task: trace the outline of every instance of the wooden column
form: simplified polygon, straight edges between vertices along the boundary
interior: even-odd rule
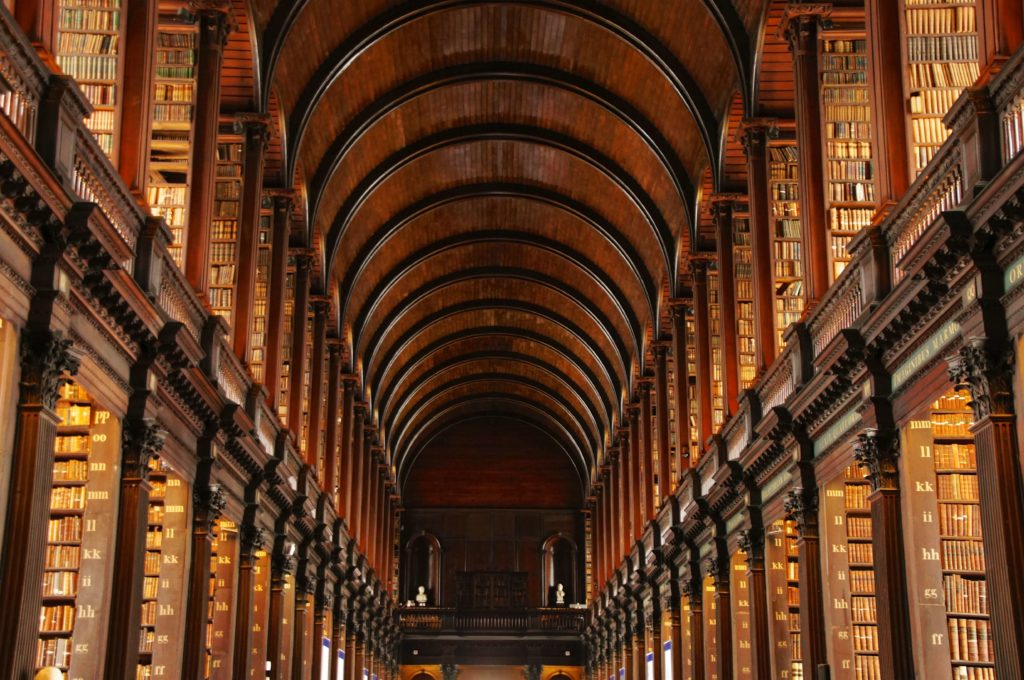
[[[159,12],[157,0],[128,0],[122,13],[125,29],[122,37],[124,62],[132,66],[123,69],[120,85],[121,117],[115,139],[117,154],[114,163],[133,196],[140,204],[146,201],[145,191],[147,180],[153,114],[155,63],[155,38]]]
[[[602,480],[601,507],[603,515],[602,527],[603,531],[603,541],[602,539],[604,572],[602,576],[602,581],[607,583],[616,566],[612,509],[613,505],[612,498],[612,487],[610,466],[606,464],[601,467]]]
[[[627,613],[623,618],[621,623],[622,633],[622,666],[625,670],[625,680],[643,680],[635,676],[634,659],[634,647],[632,627],[630,623],[630,618]]]
[[[639,410],[639,416],[642,438],[643,442],[640,459],[643,469],[643,476],[642,483],[644,498],[644,513],[640,531],[642,535],[646,523],[653,518],[655,513],[654,502],[654,484],[652,447],[653,441],[653,432],[651,416],[651,400],[652,380],[642,377],[637,387],[640,405]]]
[[[313,641],[313,657],[311,661],[311,679],[316,680],[329,680],[332,673],[333,660],[332,658],[333,646],[325,649],[322,643],[323,638],[333,639],[332,631],[328,629],[328,622],[332,600],[332,596],[324,579],[321,580],[314,598],[314,628],[312,637]],[[326,678],[320,675],[320,669],[325,660],[329,670]]]
[[[78,360],[69,351],[72,344],[57,331],[48,330],[53,318],[48,313],[24,330],[21,337],[21,366],[19,398],[15,419],[11,475],[3,553],[0,557],[3,577],[0,581],[0,599],[7,613],[0,618],[0,679],[15,680],[32,677],[35,672],[36,648],[39,631],[46,541],[47,537],[57,419],[55,408],[65,372],[74,373],[78,368]],[[58,293],[51,287],[38,292],[32,304],[34,310],[44,307],[49,311]],[[47,267],[52,286],[55,259]],[[33,270],[33,279],[41,271],[38,260]]]
[[[357,659],[358,637],[355,613],[350,610],[347,614],[345,630],[345,676],[342,680],[358,680],[357,669]]]
[[[679,476],[692,465],[693,458],[689,450],[690,434],[690,402],[688,394],[689,377],[686,353],[686,328],[685,321],[687,305],[680,300],[671,305],[670,311],[672,326],[672,353],[674,360],[674,381],[675,389],[677,453],[679,462],[678,469]]]
[[[748,592],[750,617],[752,676],[753,680],[774,680],[774,674],[771,662],[771,624],[768,602],[767,580],[765,566],[765,534],[759,508],[748,508],[749,528],[741,532],[739,546],[746,554]],[[805,674],[813,678],[813,669],[805,668]]]
[[[720,555],[725,552],[720,546],[705,560],[705,571],[712,579],[715,590],[715,603],[716,611],[715,642],[718,661],[718,677],[724,680],[731,680],[733,676],[732,626],[729,572],[729,560],[727,555]]]
[[[733,247],[733,212],[735,196],[720,196],[713,199],[712,210],[715,225],[718,267],[720,330],[720,339],[722,350],[722,371],[725,406],[729,415],[735,414],[738,408],[739,384],[739,353],[737,325],[736,280]]]
[[[620,484],[621,478],[619,468],[618,451],[614,449],[609,449],[608,454],[609,482],[610,517],[611,521],[612,568],[616,569],[621,562],[624,554],[625,536],[622,525]]]
[[[592,582],[592,599],[597,599],[604,583],[603,560],[603,519],[600,501],[600,478],[599,473],[592,488],[592,494],[590,504],[592,523],[592,535],[591,554],[593,563]]]
[[[634,540],[639,538],[643,532],[644,524],[643,512],[644,508],[644,492],[642,486],[642,459],[645,451],[641,443],[641,432],[639,415],[640,408],[638,403],[630,403],[626,408],[629,424],[630,443],[629,447],[632,455],[630,474],[631,491],[634,503],[630,511],[632,516],[632,524],[634,532]]]
[[[658,474],[658,486],[662,505],[670,495],[674,487],[672,475],[671,450],[669,431],[669,403],[667,361],[668,345],[664,342],[658,342],[654,347],[655,396],[656,400],[657,437],[659,457]]]
[[[337,660],[339,652],[343,655],[347,657],[346,646],[346,636],[345,613],[341,606],[342,600],[341,596],[336,594],[332,622],[332,630],[331,634],[332,650],[332,657],[330,663],[330,671],[327,679],[320,680],[347,680],[341,675],[337,674]]]
[[[692,672],[692,680],[705,680],[704,655],[704,646],[703,597],[703,587],[698,563],[691,563],[689,570],[689,575],[685,577],[681,585],[690,607],[689,625],[690,635],[690,656]]]
[[[667,612],[669,617],[669,639],[671,643],[670,658],[671,667],[665,676],[675,680],[683,680],[684,676],[682,649],[681,595],[678,585],[678,580],[673,577],[667,585],[661,586],[668,591],[662,601],[663,611]]]
[[[866,48],[870,89],[872,150],[874,158],[873,169],[878,203],[882,216],[889,211],[906,193],[910,181],[911,165],[908,128],[903,83],[903,70],[901,52],[903,41],[900,26],[902,13],[898,3],[887,0],[865,0]]]
[[[710,342],[710,326],[707,275],[708,262],[703,259],[695,258],[690,260],[693,284],[695,319],[697,397],[698,415],[697,420],[699,446],[703,449],[707,440],[713,433],[712,406],[712,364]]]
[[[826,663],[824,607],[818,520],[818,493],[815,487],[798,487],[789,492],[785,500],[785,510],[788,518],[795,522],[798,530],[797,545],[798,549],[800,606],[801,654],[804,668],[809,672],[815,672],[818,666]]]
[[[651,600],[652,608],[647,623],[649,627],[647,632],[650,637],[647,646],[653,653],[653,680],[665,680],[664,671],[664,658],[662,642],[662,616],[660,596],[655,585]]]
[[[751,236],[751,246],[753,265],[753,296],[756,336],[757,368],[759,373],[764,371],[772,362],[777,353],[775,332],[774,289],[772,234],[770,223],[770,212],[767,155],[768,134],[775,128],[770,121],[744,119],[740,129],[740,135],[747,161]]]
[[[631,543],[639,537],[639,529],[634,522],[634,509],[639,501],[634,496],[634,459],[637,454],[630,446],[631,434],[627,421],[619,427],[617,434],[620,460],[622,467],[621,477],[623,485],[622,495],[623,501],[622,520],[626,528],[627,540]]]
[[[307,620],[306,613],[312,605],[312,592],[315,588],[315,576],[307,574],[302,574],[301,570],[296,580],[295,597],[295,611],[293,621],[293,638],[291,664],[292,671],[291,676],[293,680],[304,680],[308,675],[303,670],[306,654],[306,646],[305,641]]]
[[[634,677],[640,680],[646,680],[646,665],[645,661],[646,641],[645,635],[646,631],[643,618],[642,610],[638,608],[630,618],[633,631],[632,640],[633,647],[632,654],[634,673]]]
[[[355,446],[353,432],[355,420],[354,413],[355,396],[357,380],[355,376],[350,374],[344,374],[342,378],[342,418],[340,440],[339,482],[338,515],[344,518],[347,526],[351,530],[352,505],[354,477],[353,463]]]
[[[255,591],[254,570],[257,558],[256,553],[263,549],[265,537],[264,531],[253,523],[259,507],[258,502],[246,513],[250,515],[242,525],[240,533],[240,547],[237,577],[237,601],[234,614],[235,620],[234,630],[232,674],[233,680],[249,680],[264,673],[264,668],[253,668],[251,649]]]
[[[822,143],[821,90],[819,82],[818,49],[820,23],[828,7],[822,4],[804,4],[790,3],[785,8],[781,24],[792,52],[795,87],[795,105],[799,176],[799,204],[803,250],[802,254],[805,305],[808,310],[821,299],[829,285],[829,235],[825,204],[824,156]]]
[[[213,457],[204,456],[193,492],[193,507],[194,511],[185,612],[185,629],[183,641],[182,680],[203,680],[205,672],[205,655],[200,652],[205,649],[208,618],[209,586],[211,570],[212,538],[213,527],[226,503],[226,499],[220,486],[210,482],[210,469]],[[201,447],[212,448],[212,435],[207,435]]]
[[[236,356],[246,364],[250,358],[256,279],[256,267],[258,255],[259,215],[262,199],[264,158],[269,139],[269,119],[265,114],[238,114],[236,118],[243,128],[244,142],[241,207],[238,238],[238,250],[236,298],[234,309],[234,326],[232,330],[232,343]]]
[[[193,6],[198,22],[198,48],[196,74],[193,136],[191,150],[192,185],[189,197],[189,228],[185,238],[185,274],[188,281],[200,296],[204,296],[207,290],[209,270],[209,234],[212,220],[217,157],[217,139],[219,123],[221,73],[225,46],[230,28],[231,3],[226,0],[205,0]]]
[[[341,366],[343,351],[343,346],[338,338],[328,338],[328,356],[327,393],[325,433],[325,467],[324,488],[332,497],[333,501],[332,505],[338,510],[340,497],[339,492],[339,422],[340,418],[339,407],[339,400],[341,385]]]
[[[872,490],[868,499],[871,509],[873,558],[874,562],[880,668],[882,680],[896,680],[914,675],[913,654],[908,597],[909,593],[906,572],[906,555],[904,550],[902,516],[897,464],[899,453],[899,434],[892,430],[867,429],[857,437],[854,447],[856,460],[866,471]]]
[[[1024,678],[1024,578],[1024,498],[1019,443],[1013,399],[1015,365],[1007,334],[1000,334],[996,339],[973,338],[966,342],[957,355],[948,360],[950,377],[958,386],[969,390],[974,418],[973,432],[975,442],[987,590],[994,641],[996,678]]]
[[[291,349],[289,363],[289,393],[287,417],[287,425],[294,438],[297,449],[303,437],[303,400],[304,376],[306,361],[306,339],[310,292],[310,272],[312,264],[312,254],[305,250],[295,251],[294,301],[292,315]]]
[[[149,482],[150,462],[162,449],[166,431],[144,416],[149,394],[150,375],[149,366],[137,365],[133,371],[133,392],[128,410],[136,412],[123,422],[120,490],[115,532],[116,538],[114,553],[110,556],[113,563],[113,583],[119,585],[111,590],[104,677],[110,680],[120,680],[134,674],[139,661],[138,647],[145,568],[141,557],[145,554],[148,523],[149,498],[151,489]]]
[[[979,0],[977,10],[980,65],[982,69],[982,79],[986,73],[998,70],[1003,62],[1013,55],[1024,39],[1024,7],[1019,0]]]
[[[361,517],[365,512],[365,463],[364,459],[365,451],[365,424],[366,404],[362,402],[356,402],[353,408],[354,420],[352,450],[352,459],[353,463],[351,469],[353,474],[351,483],[352,491],[350,528],[351,538],[355,539],[357,543],[361,543],[360,528]]]
[[[291,589],[287,588],[287,576],[295,571],[295,563],[294,558],[283,553],[285,541],[278,537],[272,560],[271,586],[269,604],[269,623],[267,639],[267,657],[271,666],[269,676],[270,680],[282,680],[288,676],[282,658],[282,651],[285,647],[282,635],[281,624],[285,617],[286,599]]]
[[[615,509],[620,546],[620,556],[628,553],[631,549],[633,538],[633,532],[630,521],[628,499],[628,461],[623,455],[623,447],[619,445],[613,448],[616,482],[615,494],[616,498],[616,505]]]
[[[324,364],[327,342],[326,334],[331,302],[328,296],[311,296],[313,314],[313,331],[308,410],[309,408],[308,423],[306,434],[306,463],[317,471],[317,478],[329,493],[330,489],[324,482],[327,470],[320,469],[319,453],[321,438],[321,404],[324,398]]]
[[[268,314],[266,332],[266,360],[264,384],[267,388],[269,402],[276,413],[281,401],[282,343],[282,334],[284,318],[288,256],[288,245],[291,227],[291,211],[294,198],[292,192],[278,192],[273,194],[272,242],[270,250],[271,258],[268,297]]]

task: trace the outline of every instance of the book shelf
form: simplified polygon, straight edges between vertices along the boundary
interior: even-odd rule
[[[150,482],[151,489],[147,518],[147,537],[144,555],[144,579],[139,646],[139,661],[136,674],[136,680],[146,680],[154,676],[154,669],[175,664],[180,657],[178,646],[181,636],[181,594],[185,586],[185,571],[188,536],[187,517],[188,487],[163,459],[157,458],[151,463]]]
[[[227,680],[230,676],[230,658],[232,651],[232,632],[234,597],[233,589],[237,548],[237,527],[234,522],[221,519],[214,523],[210,563],[209,597],[207,614],[205,679],[214,680]]]
[[[830,269],[833,281],[850,261],[848,245],[859,231],[869,225],[875,209],[875,187],[873,181],[871,114],[867,76],[867,50],[866,41],[862,33],[831,34],[821,41],[820,72],[822,116],[824,126],[826,195],[830,240]]]
[[[687,372],[689,383],[687,387],[687,394],[689,402],[689,435],[690,465],[695,466],[698,462],[701,450],[698,428],[698,405],[696,375],[696,340],[695,319],[692,310],[687,311],[685,318],[686,352]]]
[[[915,176],[921,172],[948,136],[948,131],[941,121],[964,88],[973,84],[979,75],[976,9],[974,0],[903,0],[904,44],[912,144],[911,153],[911,165]]]
[[[196,49],[196,30],[194,25],[183,23],[176,15],[161,14],[156,33],[155,97],[149,157],[149,182],[147,190],[147,199],[153,214],[164,218],[173,234],[169,250],[178,267],[183,267],[183,250],[185,244],[191,174],[190,165],[194,112]]]
[[[122,0],[58,0],[56,25],[55,54],[57,63],[65,74],[75,79],[94,109],[86,123],[102,150],[110,157],[114,157],[115,143],[114,132],[118,125],[119,87],[121,73],[120,46],[122,26]]]
[[[716,634],[718,623],[718,618],[716,590],[713,579],[709,576],[705,576],[702,581],[703,599],[704,647],[705,677],[710,679],[718,678],[718,651]]]
[[[289,388],[291,376],[291,360],[294,307],[295,277],[294,259],[290,255],[285,280],[285,296],[284,309],[281,333],[281,357],[280,394],[277,411],[283,427],[289,427],[288,410]]]
[[[774,276],[777,346],[784,347],[783,334],[790,324],[798,321],[803,311],[803,277],[801,247],[801,225],[799,211],[799,180],[797,147],[790,141],[769,147],[769,171],[771,224],[773,245],[773,263],[772,270]]]
[[[823,508],[827,521],[827,539],[831,547],[828,556],[828,582],[833,606],[830,611],[831,646],[837,662],[833,669],[834,680],[877,680],[882,677],[880,669],[871,519],[868,498],[871,488],[863,469],[856,464],[844,469],[842,476],[826,484]]]
[[[799,567],[795,524],[788,520],[776,520],[766,528],[766,555],[768,566],[769,605],[771,618],[772,664],[774,677],[800,680],[804,677],[800,646],[799,595]]]
[[[907,515],[911,520],[908,554],[917,557],[917,569],[912,571],[912,583],[920,592],[929,594],[913,611],[924,637],[932,642],[924,662],[926,674],[973,680],[988,680],[995,677],[992,634],[988,604],[974,440],[970,431],[973,421],[966,394],[948,391],[934,402],[923,418],[911,421],[904,433],[908,453],[905,473],[912,488],[924,490],[914,495]]]
[[[216,170],[213,216],[210,231],[208,297],[212,311],[226,320],[228,324],[232,323],[235,294],[239,222],[241,211],[243,144],[239,141],[222,141],[217,144],[218,160]]]
[[[254,554],[254,560],[252,568],[253,598],[253,612],[251,633],[250,664],[250,669],[258,669],[265,666],[268,640],[267,635],[267,627],[269,620],[269,598],[271,587],[271,570],[269,553],[263,549],[257,549]]]
[[[73,644],[73,635],[83,640],[99,632],[100,609],[104,604],[108,579],[103,565],[112,537],[98,529],[114,515],[116,504],[111,492],[117,483],[114,465],[119,459],[119,424],[110,412],[96,405],[90,395],[75,382],[61,386],[56,412],[59,419],[54,444],[53,476],[49,516],[36,661],[38,667],[53,665],[68,673],[97,673],[100,654]]]
[[[749,585],[747,575],[746,553],[738,551],[730,557],[731,618],[733,630],[733,675],[736,680],[753,678],[750,605]]]
[[[259,215],[257,239],[257,254],[253,296],[253,308],[248,365],[255,381],[263,383],[264,379],[266,356],[266,340],[269,305],[269,282],[271,263],[272,202],[268,196],[262,196]]]
[[[719,272],[713,267],[708,269],[708,278],[707,282],[709,307],[709,341],[711,353],[711,372],[712,422],[713,426],[716,430],[723,425],[725,417],[725,405],[723,383],[723,364],[724,360],[722,342],[721,328],[720,279]]]
[[[668,402],[669,407],[668,412],[669,426],[670,466],[672,477],[670,481],[670,488],[674,491],[681,474],[677,428],[677,400],[671,396],[676,394],[676,359],[670,351],[666,358],[667,379],[666,383],[669,397]]]
[[[746,389],[753,385],[757,374],[753,289],[752,244],[748,206],[744,204],[734,207],[732,218],[733,241],[734,279],[736,294],[736,313],[739,371],[738,375],[740,389]]]
[[[304,336],[305,342],[304,358],[301,375],[302,379],[301,387],[302,393],[302,421],[299,433],[299,449],[304,461],[308,454],[307,450],[308,446],[306,434],[309,428],[310,412],[310,399],[312,383],[312,343],[314,322],[312,312],[306,312],[306,327]],[[317,454],[313,458],[315,467],[319,462],[319,452],[314,452]]]

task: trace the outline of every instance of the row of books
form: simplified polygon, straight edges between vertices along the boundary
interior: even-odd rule
[[[211,232],[211,238],[215,240],[233,240],[237,238],[238,224],[236,220],[213,220]]]
[[[57,46],[58,52],[66,55],[72,53],[88,55],[115,55],[117,52],[119,36],[115,34],[61,32],[58,37]]]
[[[872,538],[872,525],[870,517],[847,517],[847,536],[850,538]]]
[[[210,284],[218,286],[232,286],[234,283],[234,273],[235,265],[211,265],[210,270]]]
[[[821,100],[826,106],[826,114],[829,110],[828,106],[838,106],[842,105],[853,106],[866,111],[870,111],[868,89],[865,87],[852,87],[848,88],[830,87],[824,87],[821,93]],[[854,120],[868,120],[868,117],[855,117]],[[844,116],[832,116],[838,118],[846,116]]]
[[[158,503],[151,503],[147,512],[147,521],[149,525],[163,524],[165,513],[165,509],[163,505]]]
[[[85,504],[86,492],[84,487],[79,486],[75,487],[54,487],[51,491],[51,499],[50,506],[51,510],[84,510]]]
[[[963,614],[987,615],[989,611],[987,596],[987,582],[982,578],[966,578],[959,574],[948,574],[943,576],[946,610],[951,613]]]
[[[836,103],[832,104],[826,103],[823,108],[823,114],[827,119],[835,121],[840,120],[855,122],[867,122],[871,120],[870,107],[865,104],[849,103]],[[833,88],[828,92],[857,93],[863,91],[859,88],[838,90]]]
[[[91,131],[95,131],[112,130],[114,126],[114,110],[93,110],[88,120],[88,125]]]
[[[862,181],[872,179],[872,166],[870,160],[865,160],[844,159],[842,160],[828,160],[827,167],[830,181],[835,182],[846,180],[857,180]]]
[[[851,608],[852,620],[856,623],[877,623],[877,609],[876,598],[873,596],[851,596]]]
[[[962,61],[977,61],[977,39],[973,36],[946,36],[944,37],[908,37],[908,52],[910,60],[914,62],[941,61],[957,62]]]
[[[829,134],[830,138],[826,145],[825,151],[828,158],[840,160],[851,159],[868,160],[872,158],[871,146],[869,141],[844,141],[852,139],[859,139],[864,140],[868,139],[868,134],[853,137],[841,136],[837,133]],[[864,126],[866,133],[870,133],[869,126]]]
[[[55,666],[66,669],[70,665],[71,654],[73,647],[73,641],[69,638],[59,638],[38,639],[37,644],[36,667]]]
[[[787,146],[769,147],[768,151],[769,155],[769,160],[776,163],[796,164],[798,160],[797,147],[790,145]]]
[[[832,139],[853,140],[865,140],[870,138],[871,132],[871,124],[868,122],[853,122],[837,121],[825,123],[825,131],[827,136]],[[844,158],[841,155],[837,157]]]
[[[166,482],[163,480],[152,480],[151,483],[150,499],[152,500],[164,498],[166,494]]]
[[[88,472],[88,462],[84,460],[71,460],[67,461],[58,461],[54,463],[53,474],[53,482],[67,482],[72,481],[79,482],[83,482],[87,480]]]
[[[139,653],[142,654],[151,654],[152,652],[156,637],[155,631],[150,628],[143,628],[140,630]]]
[[[159,550],[162,545],[162,531],[158,530],[148,530],[146,536],[146,550]]]
[[[939,87],[957,88],[961,89],[972,84],[978,75],[978,67],[977,62],[924,62],[926,63],[909,63],[912,89]],[[936,115],[943,115],[946,111],[936,111]]]
[[[990,622],[984,619],[949,617],[947,620],[951,658],[955,661],[980,662],[994,662],[994,654]]]
[[[799,206],[795,198],[791,200],[777,201],[773,201],[771,205],[771,213],[774,218],[797,218],[799,215]]]
[[[154,121],[158,123],[190,123],[192,119],[192,105],[189,103],[158,103],[153,106],[154,112]]]
[[[233,289],[229,288],[213,288],[208,291],[208,296],[211,306],[220,309],[230,309],[233,304]]]
[[[949,133],[941,119],[937,118],[915,118],[911,120],[915,143],[920,144],[934,146],[939,146],[944,143]]]
[[[848,202],[869,203],[874,202],[874,184],[864,181],[859,182],[851,181],[837,181],[833,180],[828,183],[828,196],[831,201],[836,202]]]
[[[194,77],[194,71],[192,67],[186,66],[177,66],[161,65],[156,67],[156,77],[159,79],[190,79]]]
[[[856,232],[870,225],[875,210],[868,208],[830,208],[828,212],[829,226],[834,231],[843,231]]]
[[[142,614],[141,625],[146,626],[155,626],[159,604],[155,601],[149,601],[142,604]]]
[[[211,262],[220,263],[235,263],[236,244],[233,242],[224,242],[218,241],[210,244],[210,258]]]
[[[985,567],[983,544],[978,541],[943,539],[941,543],[941,549],[942,569],[951,570],[977,572],[983,572]]]
[[[151,576],[147,576],[144,578],[143,599],[157,599],[159,588],[159,578]]]
[[[81,550],[80,546],[74,545],[48,545],[44,565],[45,569],[78,569],[80,565],[81,555]]]
[[[218,181],[215,185],[215,198],[220,199],[239,199],[241,195],[241,184],[236,181]],[[229,214],[215,213],[221,216],[237,216],[237,209],[234,211]]]
[[[43,606],[41,610],[40,619],[40,630],[44,632],[72,632],[75,619],[75,607],[71,605],[54,605],[52,606]]]
[[[830,75],[835,75],[856,74],[859,76],[861,72],[866,72],[868,66],[867,57],[862,54],[864,50],[858,50],[861,54],[851,54],[847,53],[847,56],[826,53],[823,57],[821,63],[823,71],[828,71]],[[854,83],[830,83],[825,79],[825,84],[859,84],[866,83],[866,79],[857,78]],[[826,41],[826,46],[837,41]]]
[[[242,145],[238,143],[221,143],[217,145],[218,161],[222,163],[228,162],[233,163],[242,163]]]
[[[873,565],[873,545],[870,543],[854,543],[848,545],[847,549],[848,553],[848,562],[852,565]]]
[[[47,541],[53,543],[64,543],[81,541],[83,524],[81,517],[73,516],[49,519],[48,528]]]
[[[956,437],[973,438],[970,428],[972,423],[971,415],[967,413],[933,413],[931,417],[931,423],[933,436],[937,438],[950,437]]]
[[[964,474],[954,473],[937,475],[937,496],[940,501],[950,500],[957,501],[979,501],[979,493],[978,480],[976,474]]]
[[[155,100],[161,102],[192,102],[194,98],[194,85],[191,83],[164,83],[158,82],[155,86]]]
[[[826,71],[821,74],[821,82],[825,85],[867,85],[867,75],[865,71],[836,71]]]
[[[856,655],[854,658],[854,674],[855,680],[882,680],[883,677],[880,668],[880,662],[879,657],[862,655]]]
[[[857,594],[875,594],[875,577],[873,569],[854,569],[849,571],[849,580],[851,592]]]
[[[183,53],[191,55],[191,60],[187,63],[194,63],[195,58],[194,53],[194,49],[196,45],[196,36],[195,32],[189,31],[162,31],[158,32],[157,37],[158,57],[161,55],[182,54]],[[183,50],[179,53],[177,50]]]
[[[848,484],[845,486],[844,499],[844,505],[847,510],[861,511],[869,509],[868,498],[871,490],[869,486],[865,484]]]
[[[78,577],[79,575],[77,571],[49,571],[44,573],[43,584],[43,595],[47,597],[67,596],[72,597],[78,594]]]
[[[112,81],[117,79],[118,61],[116,56],[102,55],[69,55],[57,54],[57,61],[63,71],[77,80],[103,80]]]
[[[104,3],[112,6],[106,9],[66,8],[61,9],[59,20],[59,30],[72,30],[105,31],[114,32],[120,30],[120,23],[121,13],[117,7],[121,3]]]
[[[958,537],[967,537],[980,538],[982,533],[980,505],[974,504],[942,502],[938,504],[938,520],[940,533],[945,536]]]
[[[79,453],[84,454],[88,454],[90,447],[90,437],[87,435],[80,435],[58,434],[55,439],[55,452],[59,454],[74,454]]]
[[[871,625],[854,625],[852,637],[854,652],[878,652],[878,631],[877,626]]]
[[[961,470],[972,471],[976,469],[976,454],[974,444],[969,444],[953,443],[949,444],[934,444],[932,453],[936,470]],[[961,431],[958,425],[957,433]]]
[[[956,666],[955,675],[956,680],[996,680],[995,669],[991,667],[979,666]]]
[[[58,403],[56,410],[57,417],[62,421],[60,425],[77,427],[91,425],[91,407],[84,405]]]
[[[144,574],[148,576],[155,576],[159,574],[161,562],[161,552],[146,552],[144,559]]]
[[[945,8],[935,7],[924,9],[907,9],[905,17],[906,21],[905,28],[908,34],[937,34],[970,33],[976,31],[976,17],[975,8],[969,4]]]

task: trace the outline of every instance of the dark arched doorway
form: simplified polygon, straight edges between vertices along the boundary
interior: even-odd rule
[[[419,532],[408,541],[405,548],[405,561],[403,589],[404,599],[408,601],[415,601],[419,586],[425,587],[428,600],[427,604],[434,606],[439,605],[441,601],[441,587],[440,582],[442,551],[440,543],[434,535],[426,532]]]
[[[546,539],[541,548],[542,556],[542,600],[546,606],[567,606],[576,602],[577,593],[578,551],[575,542],[563,534],[559,533],[553,535]],[[562,584],[565,594],[562,605],[557,605],[556,591],[558,584]]]

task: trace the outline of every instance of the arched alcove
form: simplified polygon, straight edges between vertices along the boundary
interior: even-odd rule
[[[555,592],[558,584],[562,584],[565,594],[563,605],[568,605],[576,602],[578,593],[578,551],[576,543],[562,533],[556,533],[547,538],[541,547],[542,557],[542,600],[546,606],[556,606]]]
[[[429,605],[437,605],[441,600],[441,586],[440,582],[442,551],[441,545],[436,536],[422,530],[412,537],[405,546],[402,590],[405,600],[415,601],[419,586],[425,586]]]

